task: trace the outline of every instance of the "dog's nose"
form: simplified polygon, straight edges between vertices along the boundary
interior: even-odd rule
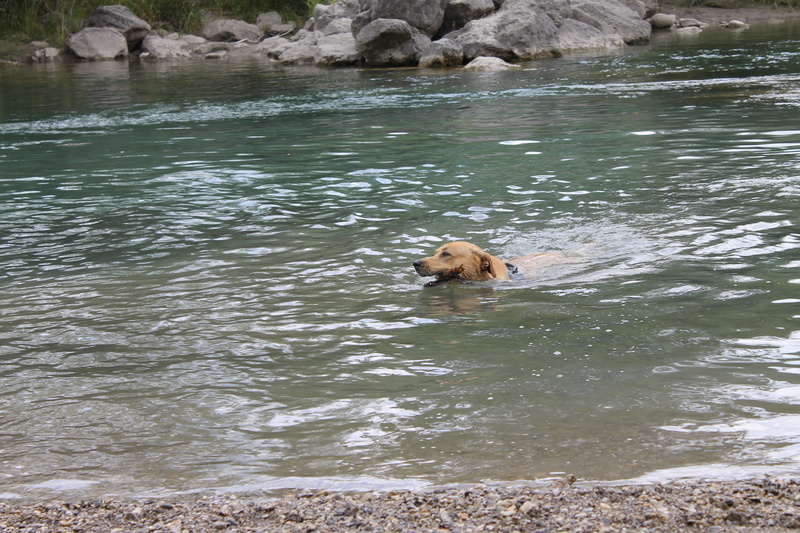
[[[422,265],[422,260],[418,260],[420,259],[416,260],[412,263],[415,269],[418,270]]]

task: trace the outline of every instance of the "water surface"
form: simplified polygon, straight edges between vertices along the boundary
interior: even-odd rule
[[[571,57],[525,64],[522,70],[490,74],[440,70],[286,70],[263,62],[104,63],[0,69],[0,492],[4,498],[114,496],[315,487],[375,489],[485,480],[538,479],[566,472],[594,480],[796,472],[800,448],[800,275],[797,203],[800,187],[800,28],[791,26],[733,34],[709,31],[694,39],[666,40],[608,55]],[[410,263],[450,239],[467,239],[504,258],[558,248],[572,258],[527,282],[423,288]]]

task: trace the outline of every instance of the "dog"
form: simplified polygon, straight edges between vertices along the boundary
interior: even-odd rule
[[[426,287],[435,286],[453,280],[482,282],[483,281],[516,280],[527,279],[539,269],[566,260],[566,256],[558,252],[542,252],[519,257],[505,261],[486,252],[474,244],[464,241],[454,241],[439,247],[431,257],[415,260],[413,265],[417,273],[423,277],[435,276],[435,280],[425,284]]]

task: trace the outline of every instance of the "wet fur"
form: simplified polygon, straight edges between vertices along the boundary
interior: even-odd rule
[[[455,241],[439,247],[432,256],[414,261],[413,265],[417,273],[423,277],[435,276],[435,280],[425,285],[432,286],[453,279],[468,281],[485,281],[510,280],[507,267],[505,261],[486,252],[474,244],[464,241]],[[544,252],[518,257],[507,261],[516,266],[525,277],[531,277],[537,270],[554,263],[567,259],[563,254],[556,252]]]

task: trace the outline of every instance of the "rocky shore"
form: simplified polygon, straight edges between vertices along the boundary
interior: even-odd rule
[[[199,35],[158,32],[126,7],[116,5],[102,6],[84,22],[84,28],[67,38],[64,50],[39,42],[11,45],[0,43],[0,61],[17,63],[71,60],[109,60],[127,58],[144,61],[260,57],[285,65],[312,65],[325,68],[349,66],[393,67],[404,66],[437,67],[462,67],[477,59],[484,62],[478,69],[503,69],[515,62],[557,56],[577,51],[608,50],[649,42],[653,31],[698,33],[708,28],[746,29],[750,24],[788,21],[800,15],[787,6],[759,5],[730,9],[662,3],[650,0],[416,0],[410,3],[387,0],[342,0],[329,4],[319,4],[303,28],[284,22],[276,12],[264,13],[253,23],[209,16]]]
[[[772,478],[729,482],[693,481],[646,485],[617,485],[577,483],[569,477],[546,485],[514,484],[444,487],[421,492],[399,491],[380,493],[301,492],[274,499],[233,496],[172,500],[49,502],[32,505],[0,504],[0,530],[7,532],[55,533],[70,532],[95,533],[124,532],[128,533],[285,532],[454,532],[606,532],[629,531],[667,532],[686,531],[722,532],[733,531],[784,531],[800,528],[800,480]]]

